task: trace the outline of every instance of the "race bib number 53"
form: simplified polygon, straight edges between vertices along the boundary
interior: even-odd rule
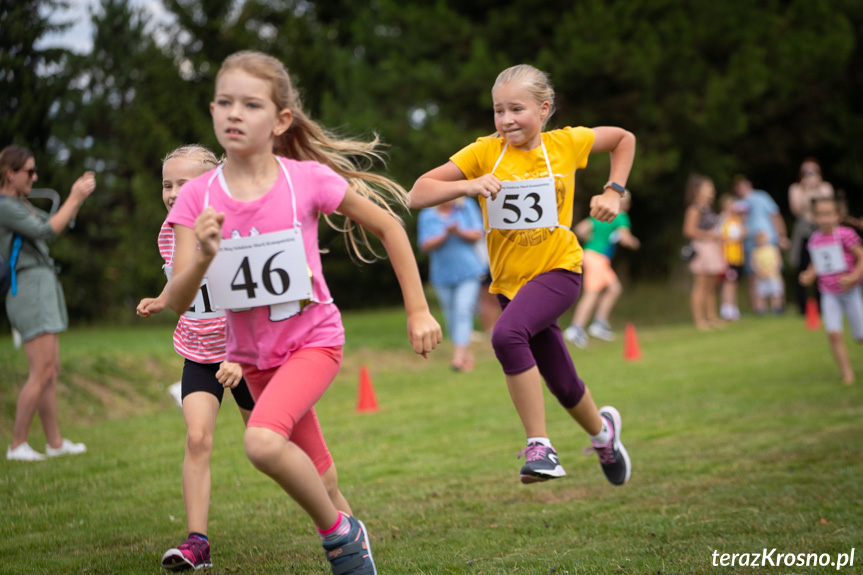
[[[244,238],[222,239],[219,252],[212,262],[207,274],[214,306],[221,309],[242,309],[303,300],[311,298],[312,290],[301,232],[296,228]]]
[[[495,200],[486,200],[489,228],[508,230],[529,229],[558,226],[558,219],[555,188],[553,181],[548,178],[519,181],[504,181],[500,190]]]

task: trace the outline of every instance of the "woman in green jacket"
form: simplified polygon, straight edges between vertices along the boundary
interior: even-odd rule
[[[38,411],[47,441],[46,456],[84,453],[85,444],[72,442],[61,436],[57,420],[57,382],[60,368],[59,349],[59,333],[65,331],[68,323],[65,298],[46,243],[54,240],[76,216],[82,204],[95,188],[95,174],[87,172],[75,181],[68,198],[53,216],[36,208],[27,200],[37,176],[34,157],[29,150],[13,145],[0,151],[0,253],[8,263],[15,235],[22,238],[20,250],[15,263],[13,288],[6,295],[6,310],[10,323],[21,334],[29,366],[28,378],[18,396],[12,443],[6,452],[8,460],[37,461],[47,457],[28,446],[27,437],[34,415]]]

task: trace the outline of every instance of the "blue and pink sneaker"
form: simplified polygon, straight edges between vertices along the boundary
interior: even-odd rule
[[[520,478],[522,483],[527,484],[544,481],[565,476],[566,472],[559,463],[557,454],[553,447],[544,445],[538,442],[532,442],[524,449],[518,453],[517,458],[525,455],[525,462],[520,471]]]
[[[351,527],[349,533],[332,542],[323,541],[323,546],[331,566],[333,575],[378,575],[373,558],[366,529],[361,521],[353,517],[348,517]]]
[[[176,548],[170,549],[162,556],[161,563],[162,567],[171,571],[177,571],[189,569],[197,570],[212,567],[209,542],[196,536],[191,536]]]
[[[623,485],[628,481],[631,475],[631,462],[628,453],[620,440],[621,430],[621,418],[618,410],[610,406],[605,406],[598,410],[600,414],[607,422],[611,433],[611,438],[606,444],[600,444],[591,440],[591,447],[584,448],[584,453],[588,455],[595,452],[598,456],[604,473],[609,482],[615,485]]]

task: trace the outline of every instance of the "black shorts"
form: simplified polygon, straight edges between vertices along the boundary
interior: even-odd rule
[[[185,398],[188,394],[201,391],[209,393],[215,396],[221,405],[225,387],[215,377],[221,363],[202,364],[185,358],[182,377],[181,397]],[[238,406],[243,409],[250,411],[254,406],[254,401],[244,379],[243,379],[231,391]]]

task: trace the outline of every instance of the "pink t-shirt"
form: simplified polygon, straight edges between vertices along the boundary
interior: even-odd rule
[[[822,293],[839,294],[844,291],[839,283],[839,278],[843,275],[850,273],[856,265],[856,259],[852,252],[853,247],[861,244],[861,239],[853,229],[843,226],[839,226],[830,234],[825,234],[817,229],[810,237],[807,246],[812,257],[814,249],[827,247],[838,244],[841,248],[845,262],[846,271],[818,276],[818,288]]]
[[[340,346],[344,344],[344,332],[339,311],[332,301],[323,275],[318,244],[318,213],[333,213],[341,203],[347,191],[347,181],[329,168],[319,163],[279,158],[290,174],[296,199],[297,217],[301,225],[306,259],[311,272],[315,303],[307,306],[299,314],[284,320],[270,320],[270,306],[262,306],[246,311],[227,311],[227,360],[253,365],[262,370],[283,365],[293,352],[303,348]],[[209,189],[209,205],[225,215],[222,231],[222,238],[245,237],[290,229],[294,224],[290,188],[281,168],[277,181],[268,192],[256,200],[245,202],[234,200],[223,187],[223,180],[210,171],[184,184],[168,217],[167,222],[193,228],[198,215],[203,211],[208,182],[212,179]]]
[[[220,363],[226,359],[226,320],[224,316],[210,319],[196,318],[181,315],[179,319],[173,335],[173,340],[175,349],[179,355],[192,361],[205,364]],[[158,238],[159,250],[167,268],[173,266],[173,261],[175,242],[173,227],[167,221],[162,224]]]

